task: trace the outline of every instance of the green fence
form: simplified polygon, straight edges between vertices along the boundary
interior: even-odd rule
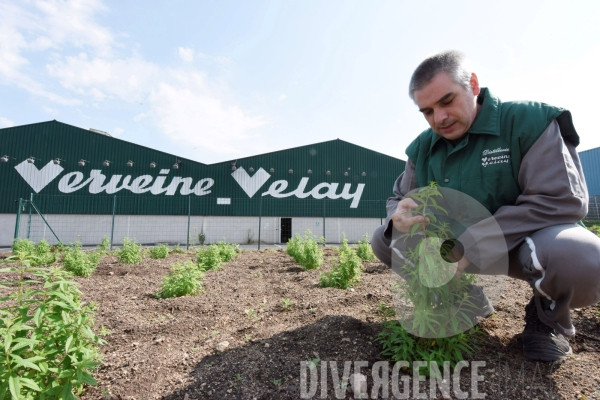
[[[360,218],[355,208],[340,213],[340,207],[328,198],[308,202],[303,199],[243,198],[222,199],[218,201],[189,196],[176,198],[119,196],[53,196],[32,194],[30,199],[19,199],[14,238],[27,238],[37,242],[43,238],[50,243],[72,243],[78,241],[86,245],[98,245],[103,237],[108,237],[113,245],[118,246],[126,236],[143,244],[168,243],[189,246],[214,243],[223,240],[233,243],[253,245],[260,249],[261,244],[285,244],[288,238],[297,233],[302,234],[308,229],[317,236],[323,236],[328,243],[339,243],[344,234],[352,244],[367,235],[371,236],[373,232],[385,220],[385,200],[372,201],[364,200],[360,202]]]

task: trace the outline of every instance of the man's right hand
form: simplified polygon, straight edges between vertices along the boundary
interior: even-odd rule
[[[429,219],[419,215],[415,216],[412,215],[412,210],[418,207],[417,203],[412,198],[405,198],[398,203],[396,212],[392,215],[391,219],[393,222],[394,228],[403,233],[409,233],[412,227],[416,224],[421,224],[417,231],[423,230],[429,223]]]

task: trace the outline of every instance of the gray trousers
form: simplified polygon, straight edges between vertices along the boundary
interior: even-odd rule
[[[594,305],[600,301],[600,238],[579,225],[567,224],[553,226],[536,231],[509,253],[509,264],[508,277],[527,281],[533,289],[539,317],[545,324],[552,327],[566,336],[575,336],[575,329],[570,318],[570,309]],[[373,234],[371,244],[375,254],[385,265],[392,266],[391,238],[386,238],[384,234],[385,226],[381,226]]]

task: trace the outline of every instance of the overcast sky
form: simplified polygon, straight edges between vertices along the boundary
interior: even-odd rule
[[[276,1],[112,1],[90,0],[12,1],[0,0],[0,128],[55,119],[75,126],[102,130],[122,139],[206,163],[212,163],[339,138],[405,160],[405,146],[428,125],[406,94],[410,74],[426,55],[447,49],[460,49],[470,58],[481,83],[504,100],[538,100],[570,109],[581,140],[579,151],[600,146],[595,98],[600,94],[600,1],[378,1],[298,0]]]

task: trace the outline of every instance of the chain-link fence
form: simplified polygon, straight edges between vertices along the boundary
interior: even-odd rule
[[[158,243],[179,244],[187,247],[224,241],[260,247],[261,244],[284,244],[296,234],[303,234],[308,230],[317,237],[324,237],[327,243],[340,243],[344,235],[351,244],[362,240],[382,224],[385,218],[385,200],[370,201],[364,200],[360,202],[360,213],[355,209],[338,207],[332,200],[326,198],[310,202],[300,199],[275,199],[271,198],[217,199],[221,201],[190,197],[183,198],[114,196],[52,196],[32,195],[29,200],[19,200],[15,231],[15,238],[27,238],[37,242],[43,238],[52,244],[80,242],[84,245],[98,245],[105,236],[117,247],[126,236],[142,244],[150,245]]]

